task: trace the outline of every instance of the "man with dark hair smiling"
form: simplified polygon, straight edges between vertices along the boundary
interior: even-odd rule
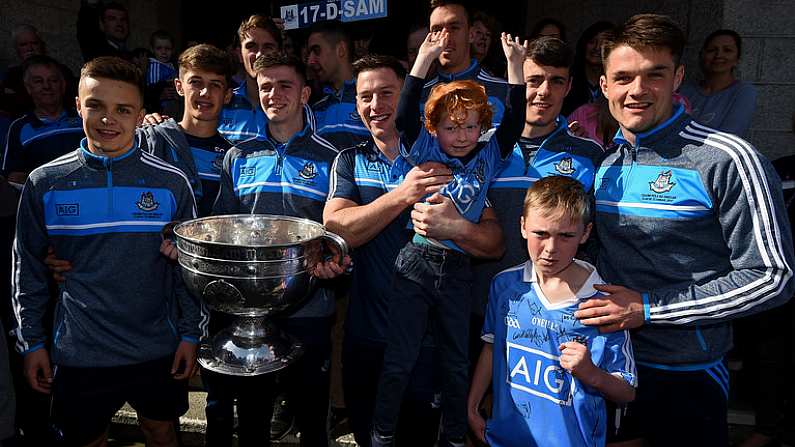
[[[391,280],[394,263],[398,253],[412,235],[406,226],[411,208],[420,198],[437,191],[451,179],[451,171],[442,164],[429,162],[412,169],[403,177],[394,164],[401,157],[395,120],[399,95],[406,72],[395,58],[383,56],[367,56],[354,63],[357,85],[356,108],[372,138],[368,141],[343,151],[336,159],[332,170],[330,198],[324,210],[324,224],[345,238],[354,251],[355,268],[353,274],[343,350],[343,380],[346,402],[356,440],[360,445],[368,445],[379,377],[385,348],[389,295],[385,289]],[[434,391],[432,380],[433,347],[426,343],[412,377],[396,435],[397,444],[415,446],[434,445],[438,429],[438,410],[431,409]],[[477,225],[465,221],[450,202],[446,209],[452,213],[433,214],[419,213],[431,229],[441,226],[455,228],[456,243],[485,255],[500,250],[501,237],[492,210],[486,209]]]
[[[628,405],[614,440],[644,438],[654,446],[728,446],[727,412],[728,374],[722,358],[731,347],[731,321],[783,304],[793,295],[793,247],[779,180],[770,163],[747,142],[735,136],[713,130],[692,120],[681,105],[673,105],[672,95],[681,83],[685,71],[680,61],[686,38],[677,24],[666,16],[643,14],[631,18],[606,38],[601,51],[606,73],[599,80],[611,113],[621,127],[614,140],[618,147],[601,162],[595,181],[596,219],[600,249],[597,268],[610,284],[594,286],[609,296],[583,301],[575,315],[583,324],[599,326],[602,333],[633,328],[633,347],[638,366],[639,386],[636,400]]]
[[[23,354],[26,379],[34,390],[48,395],[52,391],[55,422],[69,445],[105,446],[110,419],[126,401],[136,410],[149,446],[177,446],[174,421],[187,410],[187,380],[195,368],[196,346],[206,330],[207,317],[198,301],[186,291],[178,267],[163,254],[162,227],[172,221],[195,218],[195,205],[190,185],[183,172],[138,149],[134,130],[143,118],[143,82],[140,70],[129,62],[113,57],[99,57],[86,64],[81,71],[77,104],[86,136],[78,149],[34,170],[27,179],[22,195],[13,254],[13,295],[16,323],[17,349]],[[49,300],[48,283],[49,272],[43,260],[49,247],[73,265],[59,291],[53,335],[44,330],[44,314]]]
[[[238,144],[228,151],[223,161],[219,194],[213,209],[214,214],[262,213],[300,217],[322,223],[323,208],[328,195],[330,166],[338,152],[333,145],[314,133],[305,106],[311,93],[304,76],[304,66],[298,59],[278,54],[259,56],[253,65],[257,80],[260,104],[268,118],[264,140],[255,139]],[[282,328],[303,343],[305,350],[301,358],[287,369],[282,378],[294,408],[303,446],[322,446],[327,445],[326,424],[329,390],[330,329],[333,321],[334,297],[332,290],[324,285],[318,288],[302,307],[289,317],[276,321]],[[340,265],[334,261],[323,262],[313,273],[316,277],[328,279],[341,274],[348,264],[348,259]],[[269,413],[273,394],[267,396],[261,406]],[[268,432],[270,416],[261,425]]]

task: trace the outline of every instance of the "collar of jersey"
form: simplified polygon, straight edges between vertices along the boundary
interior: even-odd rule
[[[355,88],[355,79],[351,79],[349,80],[345,80],[342,87],[337,92],[333,87],[327,86],[323,88],[323,92],[328,95],[335,97],[339,101],[341,101],[346,91],[347,91],[351,88]]]
[[[369,138],[365,143],[361,143],[361,147],[362,153],[366,156],[369,161],[373,161],[380,160],[390,166],[394,165],[399,159],[403,158],[402,151],[398,149],[398,153],[395,160],[390,160],[376,145],[373,139]],[[401,144],[400,142],[397,144]]]
[[[440,70],[437,76],[442,80],[446,82],[452,81],[460,79],[468,79],[476,74],[479,70],[480,66],[476,58],[472,58],[470,66],[462,72],[454,73],[450,73],[444,72]]]
[[[593,297],[598,291],[594,288],[594,284],[605,284],[593,265],[585,261],[574,259],[577,264],[587,269],[591,272],[589,276],[573,298],[552,304],[546,297],[537,282],[537,277],[533,263],[530,260],[526,261],[523,270],[523,281],[531,284],[543,305],[548,309],[557,309],[567,307],[580,300]]]
[[[311,134],[312,128],[311,124],[307,116],[305,114],[304,119],[304,127],[298,132],[294,134],[289,138],[287,142],[283,143],[278,142],[272,139],[269,128],[266,132],[267,139],[265,141],[269,144],[275,149],[281,147],[285,149],[289,147],[295,143],[295,142],[305,138]]]
[[[646,145],[654,142],[667,135],[668,131],[672,126],[672,124],[679,120],[684,115],[686,115],[684,106],[680,103],[675,109],[671,117],[662,123],[650,130],[636,135],[635,142],[635,147],[640,147],[641,142]],[[613,140],[615,144],[631,145],[623,136],[621,129],[619,128]]]
[[[98,168],[110,168],[114,165],[116,165],[128,159],[136,152],[139,145],[137,134],[136,136],[133,145],[127,152],[120,156],[112,158],[107,156],[94,154],[87,148],[87,138],[82,138],[80,145],[80,152],[86,164],[91,167]]]

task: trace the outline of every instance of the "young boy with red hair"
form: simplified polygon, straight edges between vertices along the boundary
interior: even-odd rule
[[[401,251],[396,261],[393,289],[396,296],[390,301],[389,324],[383,370],[380,379],[371,440],[373,446],[392,445],[401,401],[429,324],[433,326],[433,335],[445,381],[442,391],[443,428],[440,446],[463,445],[467,429],[466,402],[468,375],[468,336],[470,312],[470,295],[472,277],[469,254],[452,240],[435,240],[422,228],[414,227],[415,237]],[[410,76],[406,79],[401,95],[396,124],[399,131],[403,158],[413,166],[431,160],[448,164],[453,172],[453,180],[440,190],[441,200],[450,200],[465,219],[476,223],[484,207],[488,184],[499,169],[503,159],[510,154],[523,129],[525,86],[522,74],[527,45],[503,33],[502,42],[508,64],[509,102],[501,124],[490,138],[483,137],[490,127],[492,114],[484,88],[473,81],[456,81],[434,87],[425,105],[425,127],[421,127],[418,117],[423,80],[433,61],[446,51],[449,37],[447,31],[429,33],[421,46]],[[412,166],[396,166],[394,172],[405,172]]]

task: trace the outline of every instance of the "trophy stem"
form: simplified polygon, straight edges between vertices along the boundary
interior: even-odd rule
[[[222,330],[207,342],[201,344],[199,352],[199,363],[205,368],[218,373],[241,376],[255,376],[279,370],[287,366],[299,357],[303,351],[303,346],[292,337],[282,332],[264,316],[240,316],[235,319],[232,325]]]

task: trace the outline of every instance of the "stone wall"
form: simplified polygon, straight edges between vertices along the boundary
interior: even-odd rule
[[[724,0],[724,27],[736,30],[743,38],[743,53],[740,66],[740,76],[745,80],[753,83],[757,87],[758,100],[749,138],[758,148],[772,159],[795,153],[795,136],[793,132],[793,114],[795,114],[795,0]]]
[[[76,75],[83,62],[76,36],[76,24],[80,4],[80,0],[0,0],[0,56],[0,68],[17,64],[18,62],[11,40],[11,30],[18,25],[26,22],[36,27],[47,44],[48,54],[69,66]],[[120,2],[128,7],[131,25],[128,48],[148,47],[149,34],[160,28],[167,29],[179,39],[180,33],[178,15],[180,1],[134,0],[121,0]]]
[[[534,2],[528,9],[528,30],[539,17],[550,16],[560,19],[566,26],[569,40],[574,46],[581,32],[594,21],[606,19],[618,23],[637,13],[650,12],[670,15],[682,25],[689,41],[683,58],[688,80],[699,76],[698,53],[705,37],[714,29],[727,28],[736,30],[744,39],[743,54],[738,72],[739,77],[754,84],[757,89],[758,101],[748,138],[758,149],[772,159],[795,153],[795,136],[792,131],[792,121],[795,110],[795,0],[617,0],[613,1],[581,0],[561,0],[554,2]]]

